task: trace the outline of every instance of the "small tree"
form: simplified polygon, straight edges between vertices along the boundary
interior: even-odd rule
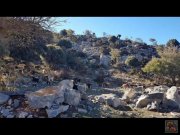
[[[170,78],[173,85],[176,85],[179,77],[180,77],[180,51],[174,48],[165,48],[162,53],[161,51],[159,54],[161,57],[162,58],[154,58],[149,62],[148,62],[144,68],[142,68],[143,71],[149,73],[153,73],[159,77],[160,78],[162,78],[162,76],[169,78]]]
[[[120,33],[119,35],[118,33],[117,38],[120,39],[121,37]]]
[[[151,44],[155,46],[157,45],[157,43],[156,39],[152,38],[150,38],[149,41],[153,43]]]
[[[115,43],[118,39],[116,36],[112,36],[109,38],[109,42]]]
[[[63,36],[67,36],[68,32],[67,34],[67,31],[64,29],[60,31],[60,35]]]
[[[115,65],[119,60],[120,55],[120,51],[117,49],[111,49],[111,53],[110,51],[111,56],[111,60],[114,61]]]
[[[62,47],[69,48],[73,47],[72,46],[72,43],[68,40],[63,39],[59,41],[58,45]]]
[[[175,39],[171,39],[167,42],[166,46],[169,47],[180,47],[180,43]]]

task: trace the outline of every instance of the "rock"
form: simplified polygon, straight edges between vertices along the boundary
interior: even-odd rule
[[[96,63],[96,59],[93,59],[89,61],[91,64],[95,64]]]
[[[26,112],[21,112],[18,114],[18,118],[26,118],[27,115],[28,117],[28,113]]]
[[[177,110],[177,112],[180,108],[180,88],[178,88],[174,86],[169,89],[167,91],[165,95],[166,95],[166,97],[163,104],[165,106],[169,109],[173,110]]]
[[[64,96],[62,94],[61,97],[56,98],[54,102],[57,104],[59,104],[63,102],[64,100]]]
[[[72,89],[66,89],[65,93],[64,94],[65,101],[64,102],[70,105],[72,105],[77,106],[79,103],[81,99],[81,97],[80,93]]]
[[[60,105],[58,109],[46,109],[46,110],[48,117],[49,118],[53,118],[60,114],[62,112],[64,112],[68,110],[69,106],[70,105],[61,105],[61,107]]]
[[[33,115],[28,115],[27,118],[33,118]]]
[[[143,108],[147,106],[149,104],[155,101],[159,104],[160,103],[163,101],[164,97],[164,93],[153,93],[146,95],[142,95],[139,97],[137,102],[136,103],[136,107],[139,108]]]
[[[170,112],[171,115],[175,118],[180,118],[180,113],[174,112]]]
[[[88,98],[86,94],[81,94],[81,99],[83,100],[87,100]]]
[[[12,118],[16,117],[12,114],[11,114],[6,117],[7,118]]]
[[[78,112],[81,113],[87,113],[87,110],[86,109],[78,108]]]
[[[100,57],[100,65],[102,65],[106,66],[106,67],[110,65],[110,60],[111,62],[110,56],[108,55],[101,54]]]
[[[147,109],[150,111],[158,111],[159,107],[158,109],[158,103],[155,101],[153,102],[147,106]]]
[[[64,92],[63,87],[61,84],[62,88],[61,86],[62,89],[59,89],[61,88],[55,86],[53,87],[47,87],[43,89],[37,90],[39,91],[33,92],[31,93],[26,95],[28,99],[28,102],[31,107],[36,109],[37,108],[43,108],[47,107],[50,108],[55,100],[56,99],[57,99],[56,103],[62,103],[64,100]]]
[[[107,101],[107,99],[115,97],[118,97],[114,94],[110,93],[111,94],[102,94],[94,97],[94,99],[98,101],[99,102],[101,102],[102,99],[102,103],[103,102]]]
[[[106,103],[106,99],[102,97],[99,97],[98,102],[101,103]]]
[[[126,91],[122,98],[123,101],[128,102],[132,101],[136,98],[138,97],[139,93],[132,89],[131,89],[127,91]]]
[[[62,81],[58,84],[59,90],[72,89],[73,89],[74,83],[74,81],[72,80],[64,80]]]
[[[8,109],[3,109],[1,110],[2,116],[7,117],[9,114],[10,116],[10,110]]]
[[[86,93],[87,87],[87,85],[85,84],[79,84],[78,87],[78,91],[81,91],[79,92],[83,94]]]
[[[140,91],[141,93],[144,89],[143,86],[137,86],[139,87],[135,87],[134,89],[136,92]]]
[[[12,103],[12,99],[9,99],[8,101],[8,105],[11,105]]]
[[[7,102],[10,97],[7,95],[0,93],[0,104],[5,104],[3,103]]]
[[[114,97],[115,98],[109,98],[107,101],[108,105],[112,106],[112,107],[116,108],[121,105],[121,106],[125,106],[126,104],[126,103],[122,101],[118,98]]]
[[[135,107],[135,104],[129,104],[130,107],[133,108]]]
[[[151,93],[155,93],[162,92],[163,93],[168,92],[166,91],[170,88],[164,85],[159,85],[161,86],[150,87],[145,89],[145,93],[146,92],[150,94]]]
[[[11,106],[6,106],[7,109],[11,109]]]
[[[169,99],[174,100],[172,101],[178,102],[176,103],[180,105],[180,88],[178,88],[174,86],[169,89],[168,90],[166,94],[166,98]]]
[[[15,108],[19,107],[20,103],[21,102],[17,99],[15,99],[13,105],[14,109]]]

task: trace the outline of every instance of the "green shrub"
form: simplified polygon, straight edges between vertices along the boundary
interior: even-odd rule
[[[128,57],[125,62],[126,65],[132,67],[138,67],[140,64],[137,58],[133,56],[128,56]]]
[[[110,53],[110,49],[106,47],[101,47],[100,50],[101,53],[105,55],[109,55]]]
[[[167,42],[166,46],[169,47],[180,47],[180,43],[175,39],[171,39]]]
[[[164,51],[160,53],[161,58],[154,58],[149,62],[148,62],[144,68],[142,68],[143,71],[148,73],[152,73],[156,75],[161,78],[163,76],[168,78],[171,79],[172,85],[176,85],[179,80],[180,74],[180,51],[175,49],[169,48],[167,48],[163,50]]]
[[[60,49],[59,47],[59,49],[52,46],[50,46],[49,48],[48,46],[48,50],[47,53],[45,57],[47,62],[51,67],[56,68],[54,67],[59,67],[61,65],[66,63],[66,53],[62,50],[64,49]]]
[[[69,40],[63,39],[59,41],[58,44],[59,46],[67,48],[71,48],[72,46],[72,44]]]

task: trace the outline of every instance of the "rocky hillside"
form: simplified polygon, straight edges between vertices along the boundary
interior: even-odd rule
[[[8,27],[4,23],[0,32],[0,63],[1,67],[0,74],[0,117],[3,118],[82,118],[152,118],[156,117],[165,118],[180,118],[180,90],[179,83],[178,68],[175,70],[174,65],[178,65],[178,61],[166,61],[168,65],[164,66],[160,60],[170,60],[179,58],[178,53],[169,59],[169,55],[161,55],[160,51],[167,47],[161,46],[152,46],[140,41],[125,39],[120,39],[120,35],[116,36],[96,37],[95,33],[87,32],[83,35],[77,35],[71,30],[63,30],[59,33],[54,33],[45,29],[39,25],[32,24],[25,26],[28,21],[24,21],[19,27],[23,27],[16,32],[16,28],[10,23]],[[148,68],[142,69],[153,60],[157,60],[159,68]],[[171,40],[167,43],[170,48],[176,47],[175,52],[179,52],[178,48],[179,42]],[[175,76],[173,71],[169,72],[168,66],[176,72]],[[157,63],[153,63],[151,67],[156,67]],[[19,24],[15,17],[15,23]],[[143,71],[154,71],[149,73]],[[172,82],[176,82],[175,86]]]

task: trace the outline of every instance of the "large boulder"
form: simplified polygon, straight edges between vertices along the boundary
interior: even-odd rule
[[[65,80],[61,81],[58,85],[58,86],[47,87],[39,90],[38,91],[26,94],[26,95],[28,99],[29,105],[33,108],[43,108],[47,107],[50,108],[55,101],[56,104],[60,104],[64,102],[65,100],[64,98],[65,90],[67,94],[70,88],[71,89],[72,89],[74,84],[73,85],[73,80]],[[66,97],[68,98],[67,95]],[[73,102],[72,100],[71,102]],[[67,102],[67,99],[66,100]]]
[[[62,103],[64,100],[64,92],[65,90],[58,89],[60,88],[55,86],[53,87],[49,87],[42,89],[39,90],[35,92],[30,93],[25,96],[27,96],[29,105],[33,108],[43,108],[47,107],[50,108],[55,100],[56,99],[58,99],[58,103]]]
[[[163,102],[164,98],[164,93],[159,93],[161,92],[157,93],[153,93],[146,95],[142,95],[139,97],[137,102],[136,103],[136,107],[139,108],[143,108],[147,106],[149,104],[155,101],[159,104],[162,102]]]
[[[165,99],[164,103],[167,107],[168,108],[175,109],[179,109],[180,107],[180,88],[174,86],[169,89],[167,91],[165,95],[166,95],[166,99]]]
[[[110,56],[108,55],[101,54],[100,57],[100,65],[106,66],[106,67],[110,65],[110,60],[111,62]]]
[[[70,105],[77,106],[79,103],[81,99],[81,97],[80,93],[75,90],[71,89],[66,89],[65,93],[64,94],[65,101],[64,102]]]
[[[0,104],[3,104],[8,101],[10,97],[9,96],[2,93],[0,93]]]

